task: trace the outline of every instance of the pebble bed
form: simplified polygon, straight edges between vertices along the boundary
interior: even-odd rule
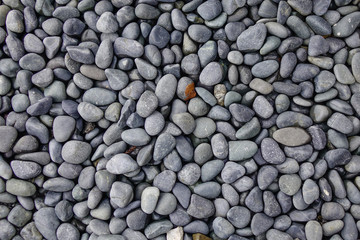
[[[359,240],[360,215],[360,0],[183,0],[0,0],[0,240],[7,240],[88,240],[205,240],[209,239],[250,240],[322,240]]]

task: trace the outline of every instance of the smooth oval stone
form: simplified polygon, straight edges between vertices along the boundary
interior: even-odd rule
[[[203,43],[207,42],[210,38],[212,33],[210,29],[203,25],[197,24],[192,24],[188,29],[188,33],[191,39],[192,39],[197,42],[202,43]]]
[[[229,141],[229,160],[234,161],[240,161],[251,158],[253,156],[254,156],[258,149],[257,144],[251,141],[245,140],[243,141]]]
[[[160,220],[152,223],[147,226],[144,231],[145,235],[148,239],[151,239],[159,236],[166,233],[172,229],[173,228],[173,224],[168,220]]]
[[[311,179],[307,179],[304,183],[302,188],[302,192],[304,201],[306,204],[310,204],[314,202],[315,200],[319,198],[320,194],[319,188],[316,183],[312,180]]]
[[[159,102],[159,106],[164,106],[168,104],[173,98],[175,94],[177,86],[177,81],[174,75],[170,74],[166,74],[168,75],[164,75],[159,81],[156,87],[155,94],[158,98]]]
[[[286,146],[291,146],[293,147],[303,145],[311,141],[311,137],[310,136],[306,131],[301,128],[295,127],[289,127],[285,128],[279,129],[274,132],[273,137],[276,141]]]
[[[205,182],[207,183],[202,183],[198,185],[194,188],[194,193],[207,199],[214,199],[220,195],[221,191],[221,186],[216,182]]]
[[[222,5],[219,0],[211,0],[203,3],[197,7],[197,11],[199,14],[203,19],[208,21],[213,19],[219,15],[221,13],[222,9]]]
[[[261,118],[266,119],[270,118],[273,114],[274,110],[272,106],[269,102],[264,96],[261,95],[256,97],[253,103],[253,108],[257,115],[259,115]]]
[[[196,164],[194,163],[190,163],[188,164],[187,164],[179,171],[178,176],[179,181],[187,185],[192,185],[196,183],[199,180],[201,173],[200,167]]]
[[[332,73],[328,71],[324,70],[325,71],[322,71],[316,76],[314,80],[315,86],[315,92],[318,93],[326,92],[328,90],[335,84],[336,80],[335,75]]]
[[[140,18],[141,19],[153,19],[157,18],[160,14],[160,11],[156,8],[150,5],[146,4],[138,4],[135,9],[135,13],[136,17]]]
[[[280,164],[284,162],[285,160],[285,155],[284,153],[279,146],[278,143],[271,138],[264,138],[261,142],[261,154],[264,160],[272,164]]]
[[[105,74],[109,82],[111,89],[116,90],[116,91],[121,90],[126,87],[129,81],[129,79],[128,75],[124,72],[118,69],[112,69],[108,68],[106,69],[105,70]]]
[[[331,202],[325,202],[322,206],[321,210],[321,214],[323,217],[325,219],[329,221],[334,220],[341,219],[345,216],[345,212],[343,208],[339,203]]]
[[[39,55],[35,53],[28,53],[21,58],[19,62],[20,67],[26,70],[33,71],[38,71],[42,70],[45,66],[45,60]]]
[[[131,201],[132,200],[134,195],[133,190],[131,185],[123,182],[117,181],[113,183],[111,187],[110,194],[111,201],[112,201],[118,206],[121,208],[123,208],[127,206]]]
[[[119,56],[136,58],[141,57],[144,53],[144,49],[143,45],[138,42],[138,41],[121,37],[120,37],[116,39],[114,43],[114,50],[115,54]]]
[[[206,182],[211,180],[215,177],[221,172],[224,166],[224,164],[222,160],[213,160],[204,164],[201,168],[201,178],[202,182]]]
[[[341,220],[333,220],[335,221],[330,221],[323,224],[323,230],[324,236],[331,236],[339,232],[343,229],[344,225],[344,222]]]
[[[149,214],[153,213],[156,207],[160,194],[160,192],[158,188],[154,187],[147,187],[142,191],[141,198],[141,208],[145,213]]]
[[[155,110],[158,106],[158,99],[154,92],[148,90],[144,92],[139,99],[136,106],[136,111],[141,117],[145,118],[151,115]]]
[[[354,77],[347,66],[343,64],[336,64],[334,67],[334,73],[336,77],[336,78],[340,83],[345,84],[351,84],[355,83],[355,79]]]
[[[85,120],[89,122],[96,122],[100,120],[103,116],[104,114],[102,110],[96,106],[90,103],[85,102],[81,102],[77,107],[77,110],[81,117]]]
[[[308,51],[308,55],[313,57],[326,54],[329,50],[329,44],[326,40],[326,39],[319,35],[315,35],[311,37],[309,41]]]
[[[249,83],[249,87],[257,91],[262,94],[266,95],[272,92],[273,90],[273,86],[269,83],[259,78],[255,78]]]
[[[134,146],[143,146],[149,143],[151,140],[150,136],[148,135],[144,129],[140,128],[135,128],[133,129],[128,129],[122,132],[121,135],[122,140],[126,142],[128,144]]]
[[[57,192],[66,192],[72,190],[74,187],[74,182],[68,179],[61,177],[57,177],[55,178],[51,178],[44,182],[43,187],[45,190]]]
[[[337,37],[344,38],[350,36],[355,30],[358,26],[360,22],[360,12],[357,11],[349,14],[343,17],[340,21],[333,25],[333,35]]]
[[[251,71],[253,75],[254,76],[260,78],[264,78],[268,77],[278,70],[279,66],[279,63],[275,60],[265,60],[267,61],[263,61],[256,64],[252,67]]]
[[[88,102],[97,106],[101,106],[108,105],[112,103],[116,100],[116,94],[113,92],[109,90],[102,88],[91,88],[85,92],[83,96],[83,100],[84,102]]]
[[[221,177],[224,182],[228,183],[232,183],[234,182],[245,174],[246,171],[244,167],[242,165],[229,161],[231,162],[227,162],[221,172]]]
[[[315,221],[312,220],[312,221],[307,222],[305,226],[305,234],[307,238],[310,238],[316,240],[321,240],[323,236],[323,232],[322,227],[319,222]]]
[[[60,142],[64,142],[66,141],[70,138],[72,134],[75,129],[75,125],[76,123],[75,119],[69,116],[59,116],[55,118],[53,124],[53,134],[56,141]]]
[[[6,181],[6,190],[7,192],[16,196],[29,197],[35,194],[36,190],[36,186],[30,182],[22,180],[12,178],[12,179]]]
[[[208,64],[207,64],[203,70],[201,72],[199,77],[199,81],[203,84],[207,86],[212,86],[219,83],[223,78],[224,76],[224,71],[222,66],[217,62],[212,62]]]
[[[153,155],[154,160],[157,161],[162,159],[168,155],[175,147],[176,145],[176,141],[174,137],[168,133],[162,133],[157,139],[155,143]]]
[[[91,153],[92,149],[90,144],[86,142],[74,140],[72,140],[67,142],[63,145],[61,153],[62,157],[66,162],[74,164],[80,164],[84,162],[84,161],[88,159]]]
[[[210,136],[215,132],[216,128],[215,122],[211,119],[206,117],[199,117],[201,118],[197,118],[195,121],[196,126],[193,133],[196,137],[201,138],[205,138]]]
[[[137,170],[139,167],[135,160],[130,156],[126,154],[122,153],[118,154],[117,154],[114,156],[107,162],[106,167],[107,171],[113,174],[125,174]]]
[[[299,176],[295,174],[291,174],[289,175],[282,175],[279,179],[279,187],[282,192],[290,196],[295,195],[298,190],[300,189],[301,185],[301,180]]]
[[[27,161],[14,160],[10,162],[12,170],[17,177],[21,179],[30,179],[35,177],[39,175],[42,171],[41,166],[35,162]]]

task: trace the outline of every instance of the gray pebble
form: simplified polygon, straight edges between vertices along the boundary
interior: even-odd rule
[[[250,27],[246,30],[241,33],[237,39],[237,45],[239,50],[242,51],[254,51],[259,50],[262,46],[265,40],[267,31],[266,27],[263,23],[259,23],[252,26]]]

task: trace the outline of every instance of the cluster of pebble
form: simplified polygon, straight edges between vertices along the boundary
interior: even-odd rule
[[[0,0],[0,239],[31,240],[51,239],[68,240],[164,240],[248,239],[357,240],[360,228],[360,46],[360,0],[198,0],[189,1],[161,0]]]

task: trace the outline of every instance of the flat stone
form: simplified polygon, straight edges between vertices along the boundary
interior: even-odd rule
[[[216,0],[211,0],[201,4],[201,5],[197,7],[197,11],[199,14],[203,19],[208,21],[213,19],[219,15],[221,13],[222,9],[222,5],[220,1]]]
[[[298,190],[300,189],[301,185],[301,180],[299,176],[295,174],[291,174],[289,175],[282,175],[279,179],[279,186],[281,191],[286,194],[290,196],[291,196],[295,195]]]
[[[211,216],[215,213],[215,209],[214,205],[211,201],[204,198],[195,194],[192,194],[191,197],[190,204],[187,210],[187,213],[192,216],[199,219],[207,218]]]
[[[310,136],[306,131],[301,128],[293,127],[289,127],[285,128],[279,129],[278,130],[274,132],[273,137],[276,141],[286,146],[291,146],[293,147],[303,145],[311,141],[311,137]]]
[[[17,130],[13,127],[9,126],[0,126],[0,137],[2,140],[0,144],[0,152],[3,153],[10,151],[17,138],[18,134]]]
[[[107,162],[106,167],[107,171],[113,174],[124,174],[132,172],[138,169],[139,167],[135,160],[130,156],[126,154],[123,153],[117,154],[114,156]]]
[[[264,138],[261,143],[261,153],[264,160],[272,164],[280,164],[284,162],[285,160],[285,155],[284,153],[279,146],[278,143],[271,138]]]
[[[256,51],[260,49],[263,45],[266,37],[267,30],[265,24],[261,23],[259,23],[250,27],[246,30],[241,33],[237,39],[236,44],[237,42],[238,50],[243,51]]]
[[[75,164],[79,164],[83,162],[87,159],[89,158],[92,149],[89,143],[75,140],[73,140],[66,142],[63,147],[61,154],[64,160],[70,163]]]
[[[123,208],[127,206],[131,201],[132,200],[134,195],[132,187],[130,184],[125,183],[118,181],[117,181],[112,184],[110,192],[110,198],[115,204],[121,208]]]
[[[355,30],[359,24],[360,22],[360,12],[354,12],[345,16],[341,19],[337,23],[333,25],[333,35],[337,37],[344,38],[350,36]]]
[[[12,178],[6,182],[6,190],[7,192],[16,196],[27,197],[33,196],[35,194],[36,190],[36,186],[30,182],[22,180]]]
[[[201,72],[199,77],[199,81],[203,84],[207,86],[212,86],[217,84],[223,79],[224,75],[224,71],[222,66],[217,62],[212,62],[208,64],[207,64],[203,70]]]
[[[40,209],[34,214],[34,219],[35,225],[38,230],[45,238],[55,240],[57,239],[56,234],[56,230],[60,224],[60,222],[55,213],[55,212],[54,208],[49,207],[45,207]]]
[[[342,133],[347,134],[351,133],[353,130],[353,125],[351,121],[343,114],[338,112],[334,113],[333,113],[329,119],[328,118],[327,125],[330,127]]]
[[[251,158],[253,156],[254,156],[258,149],[257,145],[253,142],[251,141],[246,140],[242,141],[229,141],[229,160],[234,161],[240,161]]]
[[[266,232],[273,224],[274,220],[271,218],[262,213],[256,213],[253,217],[251,223],[251,230],[254,235],[257,236],[261,234]]]

